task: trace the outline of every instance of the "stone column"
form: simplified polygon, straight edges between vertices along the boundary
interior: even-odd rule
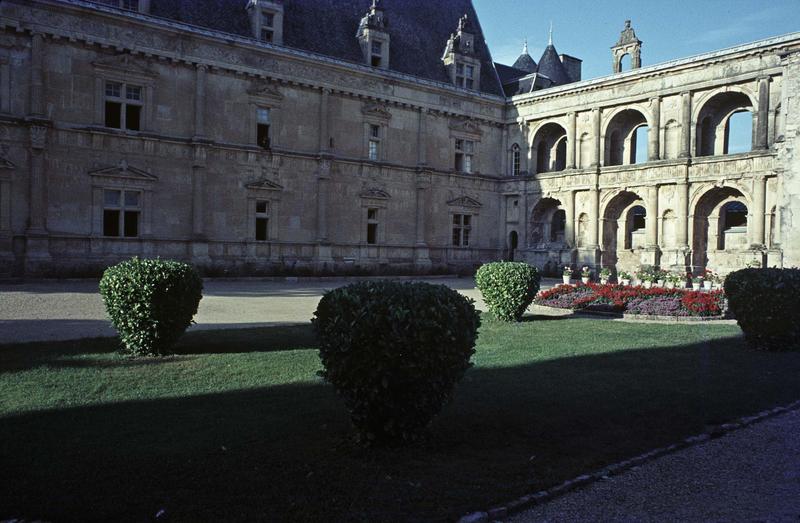
[[[502,149],[501,150],[502,152],[500,160],[500,173],[504,176],[513,174],[509,165],[510,148],[509,147],[509,126],[504,126],[502,130],[501,145]]]
[[[40,116],[44,114],[43,94],[44,94],[43,75],[44,43],[43,35],[38,33],[32,34],[31,47],[31,63],[30,86],[29,97],[30,95],[30,108],[29,112],[31,115]]]
[[[529,127],[527,122],[519,122],[522,143],[520,145],[520,172],[530,172],[529,164],[530,146],[528,138],[528,133]]]
[[[752,237],[751,244],[753,249],[760,249],[765,247],[765,225],[766,203],[766,176],[757,176],[754,181],[753,202],[754,200]]]
[[[523,187],[523,193],[521,196],[521,201],[522,209],[520,214],[521,226],[520,237],[518,240],[518,250],[527,249],[529,246],[529,222],[530,210],[528,206],[529,201],[528,192],[528,183],[526,182]],[[506,240],[504,237],[504,243]]]
[[[330,171],[331,163],[330,159],[322,159],[319,163],[319,168],[317,176],[317,241],[322,242],[327,242],[328,238],[327,213],[328,193],[328,184],[330,177]]]
[[[420,108],[418,112],[418,122],[417,145],[418,158],[417,159],[417,165],[421,166],[427,164],[427,110]]]
[[[42,269],[37,264],[50,261],[48,234],[46,226],[46,200],[47,176],[44,152],[48,128],[44,125],[31,125],[29,129],[30,137],[29,160],[29,218],[25,241],[25,271],[34,273]]]
[[[689,211],[688,207],[689,187],[688,183],[684,179],[676,185],[677,206],[676,213],[676,243],[678,248],[685,250],[689,248],[688,239],[688,225]]]
[[[599,211],[599,191],[595,183],[589,191],[589,219],[588,226],[589,228],[587,241],[588,243],[588,248],[595,249],[599,249],[599,226],[600,222]]]
[[[647,248],[658,248],[658,220],[659,216],[658,203],[658,197],[659,189],[657,185],[648,188],[646,218],[645,241]]]
[[[415,188],[415,215],[416,219],[415,234],[414,262],[417,269],[423,271],[430,268],[431,262],[428,248],[425,237],[426,228],[425,219],[428,206],[427,203],[427,197],[430,186],[430,173],[421,171],[417,173]]]
[[[594,157],[591,166],[596,167],[600,166],[601,160],[601,152],[602,148],[601,139],[601,112],[599,108],[594,108],[592,111],[593,133]]]
[[[207,66],[203,64],[198,64],[196,67],[196,80],[195,103],[195,129],[194,133],[195,137],[201,137],[205,136],[204,116],[206,104],[206,88]]]
[[[320,103],[319,126],[319,152],[326,152],[330,149],[329,120],[329,111],[328,107],[331,90],[323,87],[320,92]]]
[[[763,150],[768,148],[769,111],[769,89],[770,77],[762,77],[758,79],[758,110],[756,120],[756,137],[754,149]]]
[[[679,158],[691,158],[691,129],[692,125],[691,116],[691,92],[681,92],[681,104],[682,108],[681,113],[681,137]]]
[[[204,237],[205,230],[204,223],[205,211],[204,207],[205,199],[206,155],[206,150],[204,146],[200,145],[194,145],[194,159],[192,167],[192,233],[195,238],[200,238]]]
[[[566,169],[576,169],[576,112],[570,112],[567,116],[567,140],[566,163]]]
[[[652,126],[649,130],[648,135],[648,161],[656,161],[660,159],[660,121],[661,99],[660,97],[655,97],[651,99],[652,120]]]
[[[575,247],[575,191],[571,190],[566,192],[566,196],[562,201],[565,212],[565,225],[564,242],[570,247]]]

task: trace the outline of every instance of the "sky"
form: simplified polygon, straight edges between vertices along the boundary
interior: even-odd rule
[[[643,41],[641,65],[645,66],[694,55],[800,30],[800,0],[584,0],[472,0],[494,61],[511,65],[520,54],[524,38],[528,38],[529,54],[538,62],[544,48],[547,44],[549,25],[552,20],[554,45],[559,53],[572,55],[583,60],[583,80],[611,74],[612,63],[610,47],[616,43],[625,20],[630,19],[638,38]]]

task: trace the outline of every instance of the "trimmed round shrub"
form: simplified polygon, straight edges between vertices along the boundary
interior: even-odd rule
[[[750,347],[760,350],[779,351],[800,350],[800,309],[797,305],[797,299],[800,294],[800,269],[752,269],[748,268],[731,273],[725,278],[724,289],[728,299],[729,308],[740,326]]]
[[[502,321],[508,322],[519,321],[538,292],[541,278],[537,269],[523,262],[493,262],[481,266],[478,270],[475,278],[477,287],[481,292],[486,305],[495,317]]]
[[[324,368],[319,374],[332,384],[339,395],[343,397],[361,441],[368,444],[380,442],[401,442],[415,440],[451,397],[454,387],[470,366],[480,320],[472,301],[446,286],[423,283],[405,283],[385,281],[356,283],[327,292],[320,301],[312,321],[320,342],[319,354]]]
[[[106,269],[100,282],[100,293],[103,298],[107,312],[122,341],[123,351],[135,356],[153,356],[167,354],[172,346],[191,324],[202,295],[202,281],[193,266],[170,260],[133,258]]]

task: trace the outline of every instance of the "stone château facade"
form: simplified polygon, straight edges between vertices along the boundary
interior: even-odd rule
[[[134,255],[185,259],[208,269],[260,273],[283,270],[343,271],[356,269],[407,271],[451,270],[501,258],[523,259],[544,268],[576,263],[630,270],[643,263],[675,269],[728,271],[749,263],[789,267],[800,264],[800,153],[800,33],[652,66],[641,66],[641,43],[628,21],[612,51],[614,75],[581,81],[581,60],[557,52],[551,40],[538,63],[525,52],[511,67],[493,63],[471,1],[369,0],[2,0],[0,14],[0,275],[82,273]],[[734,151],[729,134],[734,117],[752,121],[752,139],[746,151]],[[629,54],[633,68],[622,72],[622,57]]]

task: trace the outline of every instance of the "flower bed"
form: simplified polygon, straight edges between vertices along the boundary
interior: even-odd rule
[[[561,285],[540,293],[534,303],[545,306],[575,310],[613,312],[648,316],[697,317],[708,317],[721,316],[726,308],[726,300],[722,290],[706,292],[681,289],[650,288],[615,285],[609,284],[603,285],[589,283],[585,285]]]

